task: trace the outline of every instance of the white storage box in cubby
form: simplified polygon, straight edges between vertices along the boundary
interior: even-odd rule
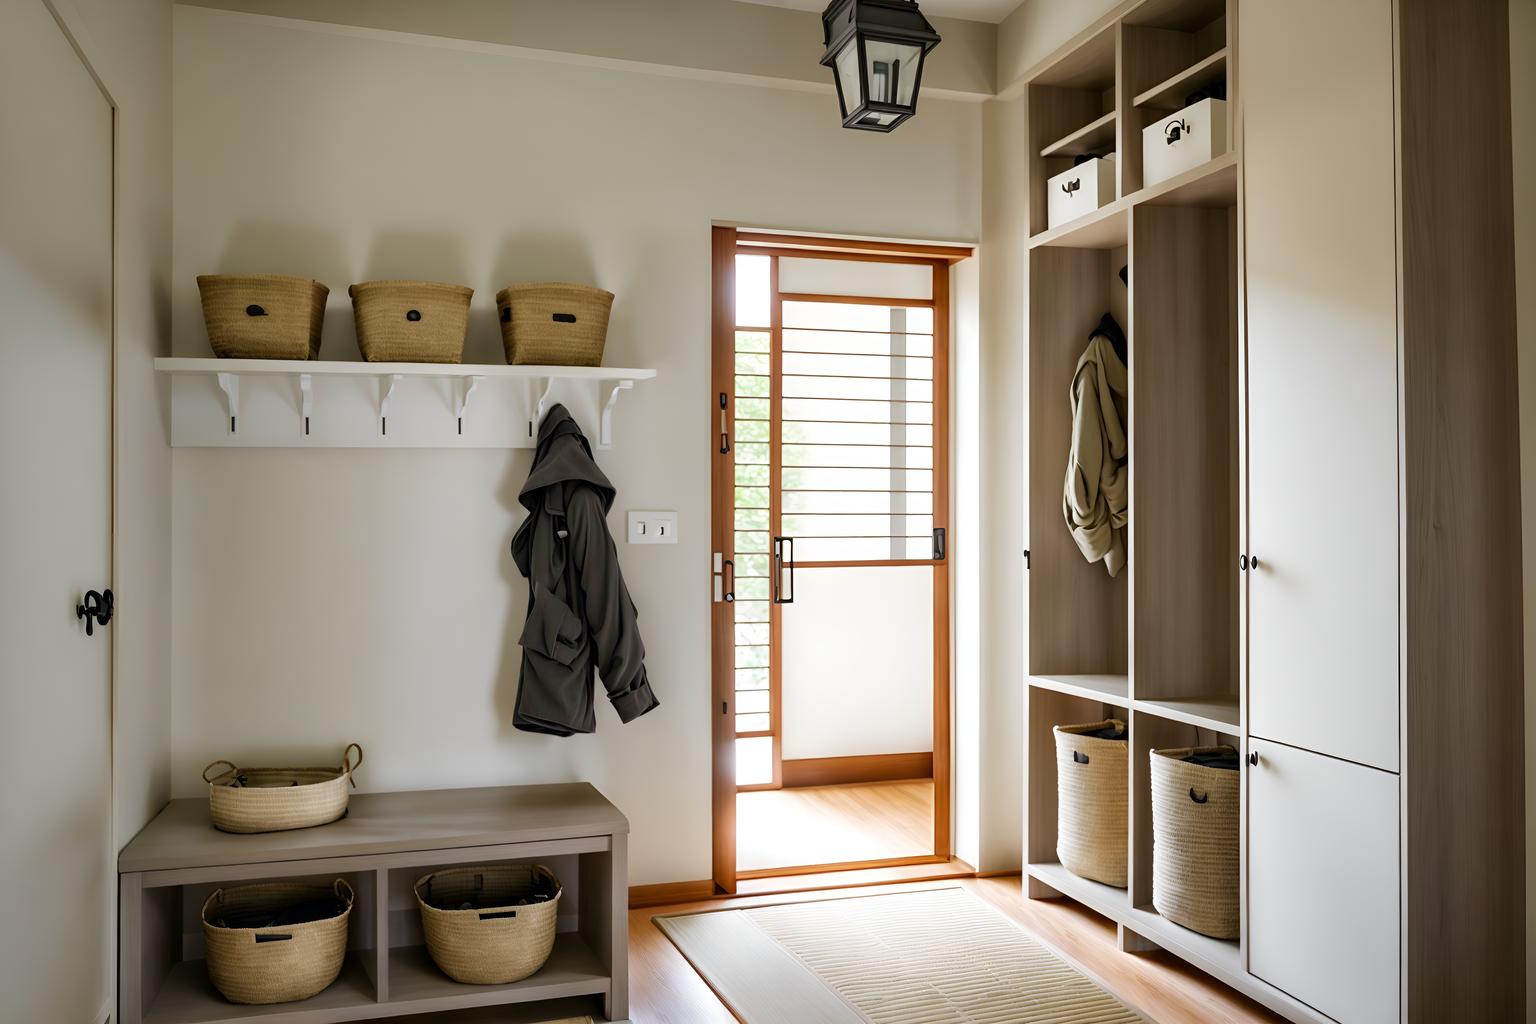
[[[1047,187],[1048,227],[1053,228],[1105,206],[1116,199],[1115,153],[1104,157],[1087,160],[1050,178]]]
[[[1201,165],[1225,153],[1228,147],[1226,102],[1218,99],[1204,99],[1177,112],[1161,118],[1143,128],[1143,186],[1150,186]]]

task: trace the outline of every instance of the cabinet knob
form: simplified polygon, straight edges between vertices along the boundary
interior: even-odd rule
[[[1240,554],[1239,561],[1240,571],[1247,571],[1249,564],[1249,560],[1247,554]]]
[[[1258,556],[1254,555],[1249,557],[1249,567],[1253,570],[1258,570],[1260,566],[1260,562]]]
[[[1250,766],[1257,766],[1259,762],[1259,755],[1256,750],[1248,755],[1248,762]]]

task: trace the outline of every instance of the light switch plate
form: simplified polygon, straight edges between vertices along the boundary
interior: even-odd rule
[[[676,539],[678,516],[676,511],[656,511],[630,510],[627,514],[627,539],[630,544],[677,544]]]

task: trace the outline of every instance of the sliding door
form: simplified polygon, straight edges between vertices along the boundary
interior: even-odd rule
[[[903,255],[837,253],[737,241],[730,254],[729,317],[717,309],[717,371],[717,494],[716,661],[718,710],[731,726],[717,731],[717,787],[726,761],[737,792],[784,787],[789,768],[907,758],[933,764],[933,844],[923,855],[947,858],[949,851],[948,306],[949,260]],[[717,252],[717,292],[725,254]],[[723,845],[717,813],[717,854]]]

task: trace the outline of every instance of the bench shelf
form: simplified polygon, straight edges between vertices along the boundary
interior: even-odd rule
[[[346,818],[318,828],[254,835],[221,834],[209,824],[207,802],[199,797],[172,801],[119,855],[121,1020],[125,1024],[214,1024],[255,1021],[313,1024],[380,1019],[479,1007],[524,1005],[563,1017],[577,1011],[615,1022],[627,1019],[627,820],[594,787],[574,784],[353,795]],[[207,979],[198,911],[208,893],[219,886],[298,876],[325,880],[345,876],[358,896],[352,913],[348,958],[338,979],[321,994],[304,1001],[266,1006],[238,1006],[225,1001]],[[562,882],[559,933],[549,962],[530,978],[505,986],[462,985],[439,973],[425,949],[411,887],[418,878],[441,866],[534,861],[549,865]]]

